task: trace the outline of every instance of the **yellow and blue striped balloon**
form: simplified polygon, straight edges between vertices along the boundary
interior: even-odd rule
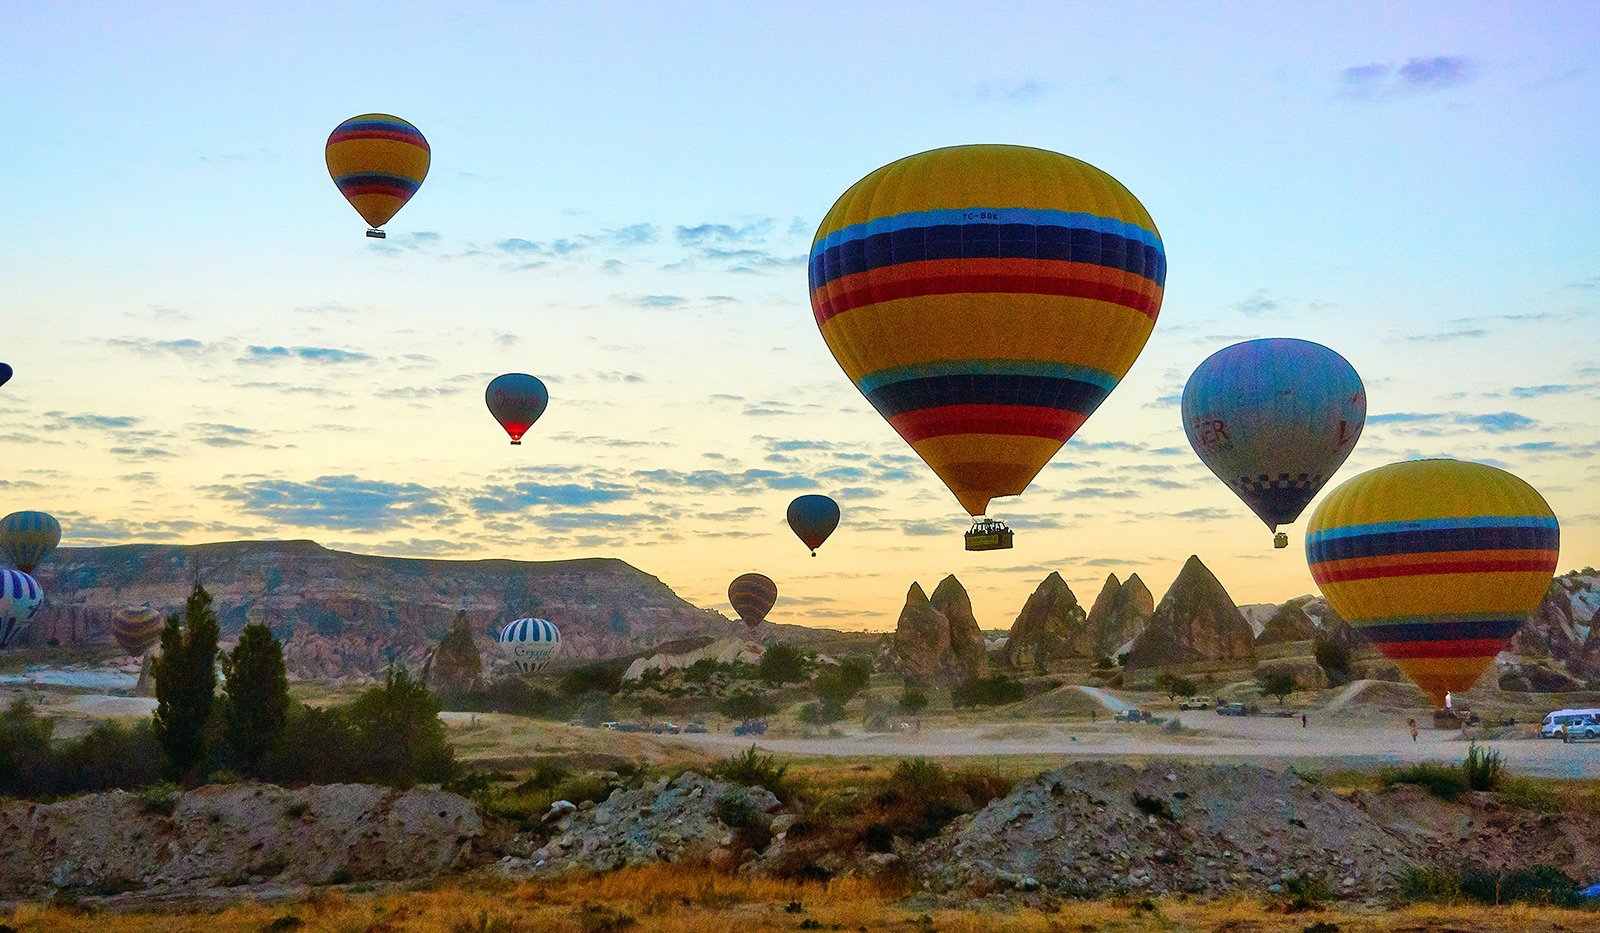
[[[1543,496],[1520,478],[1489,465],[1446,459],[1398,462],[1363,473],[1341,484],[1316,508],[1307,530],[1306,551],[1311,573],[1329,603],[1442,707],[1446,693],[1470,689],[1538,605],[1550,585],[1559,554],[1559,526]]]
[[[974,516],[983,514],[992,497],[1020,494],[1119,382],[1145,345],[1160,309],[1166,271],[1164,248],[1155,226],[1139,201],[1113,177],[1082,161],[1048,150],[1008,145],[967,145],[923,152],[879,168],[846,191],[821,222],[810,254],[809,279],[813,311],[825,342],[848,377]]]
[[[343,122],[330,134],[325,149],[326,165],[336,186],[372,229],[370,235],[381,236],[379,229],[404,206],[420,187],[430,168],[431,150],[427,141],[416,127],[399,117],[377,112],[357,116]]]
[[[61,528],[59,522],[47,513],[36,511],[20,511],[9,514],[0,520],[0,550],[17,569],[30,574],[57,546],[61,538]]]

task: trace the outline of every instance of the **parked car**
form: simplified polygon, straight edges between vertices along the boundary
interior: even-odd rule
[[[1250,714],[1250,709],[1246,704],[1238,702],[1232,702],[1230,703],[1221,704],[1216,707],[1216,713],[1220,716],[1238,716],[1242,717]]]
[[[617,721],[609,721],[601,724],[602,728],[610,730],[618,730],[624,723]]]
[[[1206,710],[1212,707],[1214,702],[1212,698],[1208,696],[1194,696],[1181,699],[1178,707],[1182,710]]]
[[[700,734],[707,733],[708,729],[704,723],[695,722],[685,727],[683,731],[687,734]]]
[[[758,719],[754,720],[746,720],[732,730],[734,735],[738,736],[753,735],[759,735],[763,734],[767,731],[768,725],[767,721],[763,719]]]
[[[659,722],[652,727],[652,731],[656,734],[680,734],[682,730],[677,724],[670,722]]]
[[[1116,713],[1114,717],[1115,721],[1120,722],[1130,722],[1135,723],[1143,721],[1149,721],[1151,715],[1137,708],[1131,708]]]
[[[1540,735],[1544,738],[1560,738],[1563,725],[1570,737],[1587,739],[1600,738],[1600,709],[1566,709],[1550,713],[1544,719],[1540,728]]]

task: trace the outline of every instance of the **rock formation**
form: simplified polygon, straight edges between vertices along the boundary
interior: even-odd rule
[[[1095,658],[1114,658],[1142,633],[1152,617],[1155,603],[1152,594],[1135,572],[1125,583],[1119,583],[1115,574],[1109,574],[1088,615],[1087,625],[1092,641],[1092,652]]]
[[[929,683],[952,685],[987,673],[987,656],[983,637],[973,614],[969,597],[953,574],[940,582],[931,600],[918,583],[913,583],[909,590],[892,639],[891,658],[894,667],[909,678]]]
[[[428,687],[438,693],[457,694],[481,691],[484,683],[482,659],[465,611],[460,611],[450,627],[424,664],[422,680]]]
[[[1318,627],[1306,612],[1305,605],[1313,597],[1303,596],[1283,604],[1267,619],[1255,640],[1257,645],[1278,645],[1292,642],[1311,641],[1317,637]]]
[[[286,645],[285,656],[291,678],[378,676],[393,662],[417,672],[458,611],[463,609],[482,649],[502,624],[532,613],[551,620],[562,629],[562,659],[578,660],[629,655],[673,638],[727,635],[733,625],[721,615],[689,605],[659,580],[617,559],[589,559],[539,562],[500,560],[461,561],[380,557],[329,550],[309,541],[266,541],[183,546],[151,545],[60,549],[38,571],[49,601],[24,634],[27,643],[41,645],[54,637],[64,644],[110,643],[110,616],[116,607],[147,603],[164,611],[182,608],[197,571],[214,598],[227,643],[247,621],[267,624]],[[761,637],[803,641],[816,637],[812,628],[766,623]]]
[[[761,644],[743,638],[731,637],[713,641],[708,638],[688,640],[658,647],[652,655],[646,658],[638,658],[632,661],[623,676],[624,681],[636,680],[649,670],[666,671],[686,669],[696,662],[708,658],[721,663],[745,662],[751,664],[758,664],[763,653]]]
[[[1191,556],[1156,609],[1148,626],[1135,642],[1126,662],[1126,670],[1162,669],[1205,661],[1234,661],[1251,664],[1255,658],[1253,632],[1222,585],[1196,556]]]
[[[1028,599],[1011,628],[1004,647],[1004,656],[1007,664],[1014,668],[1030,670],[1042,663],[1070,658],[1092,659],[1094,648],[1086,621],[1086,614],[1068,585],[1058,573],[1051,572]]]
[[[1600,626],[1594,621],[1600,606],[1600,574],[1587,570],[1562,575],[1553,580],[1544,598],[1510,645],[1511,650],[1522,657],[1551,659],[1563,665],[1572,675],[1581,680],[1600,679]]]

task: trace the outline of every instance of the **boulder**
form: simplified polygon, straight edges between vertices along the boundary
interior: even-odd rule
[[[1003,647],[1005,662],[1013,668],[1030,669],[1039,664],[1070,658],[1091,658],[1094,648],[1086,620],[1086,614],[1068,585],[1058,573],[1052,571],[1030,596],[1010,630]]]

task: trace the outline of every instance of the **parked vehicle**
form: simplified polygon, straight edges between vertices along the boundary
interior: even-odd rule
[[[1219,705],[1216,708],[1216,713],[1220,716],[1245,716],[1250,715],[1250,709],[1246,704],[1239,702],[1232,702]]]
[[[1208,696],[1194,696],[1181,699],[1178,707],[1182,710],[1206,710],[1211,708],[1214,702],[1212,698]]]
[[[1600,709],[1565,709],[1550,713],[1544,719],[1540,728],[1540,735],[1544,738],[1561,738],[1563,725],[1570,737],[1588,739],[1600,738]]]
[[[708,729],[704,723],[695,722],[684,728],[684,733],[689,734],[700,734],[707,733]]]
[[[1139,722],[1147,720],[1150,715],[1137,708],[1131,708],[1116,713],[1114,718],[1116,722]]]
[[[754,720],[746,720],[732,730],[734,735],[738,736],[755,735],[760,735],[765,733],[768,728],[768,722],[764,719],[756,719]]]

